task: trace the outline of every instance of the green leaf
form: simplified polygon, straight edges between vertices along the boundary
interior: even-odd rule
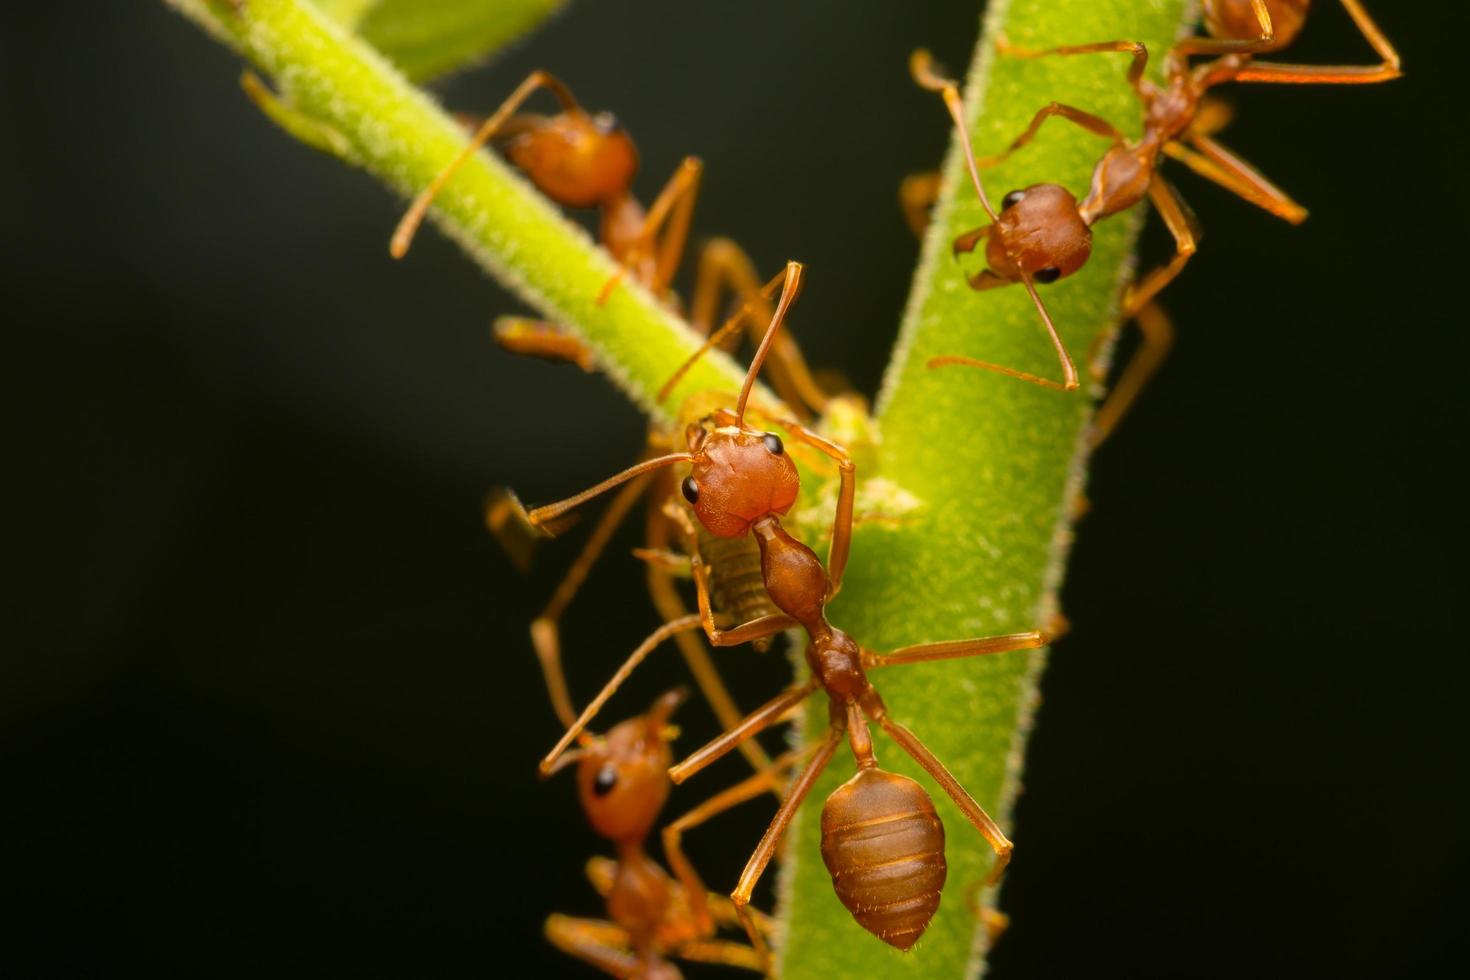
[[[1057,378],[1058,362],[1021,287],[974,293],[948,250],[953,237],[987,221],[954,145],[945,164],[943,189],[879,404],[882,476],[919,498],[921,505],[893,529],[870,524],[859,528],[843,593],[832,608],[832,619],[871,649],[1030,629],[1053,609],[1071,534],[1069,518],[1083,479],[1084,435],[1092,401],[1082,392],[1067,395],[970,368],[926,369],[931,355],[964,354]],[[780,975],[788,980],[862,976],[944,978],[975,977],[984,936],[974,906],[993,859],[989,847],[938,787],[888,740],[877,738],[882,766],[918,778],[931,792],[947,829],[949,876],[939,911],[919,945],[905,954],[889,949],[858,927],[838,901],[819,853],[821,801],[854,772],[848,755],[840,753],[803,808],[786,843],[781,910],[785,933]],[[1076,104],[1136,133],[1142,113],[1124,78],[1127,55],[1102,55],[1026,60],[995,56],[994,39],[1003,34],[1020,47],[1041,47],[1115,39],[1143,40],[1155,54],[1167,49],[1193,6],[1180,0],[1014,0],[992,3],[965,93],[975,148],[982,155],[1000,152],[1051,99]],[[1007,825],[1044,656],[1011,655],[892,668],[873,676],[895,718],[911,727],[994,817]],[[1044,291],[1053,316],[1081,367],[1093,338],[1113,328],[1121,286],[1132,276],[1131,251],[1143,209],[1098,224],[1091,262],[1082,272]],[[1035,142],[983,178],[994,201],[1011,189],[1043,181],[1060,182],[1082,197],[1105,142],[1063,122],[1051,121]],[[915,110],[932,112],[936,127],[949,121],[937,96],[915,91]],[[826,704],[814,704],[807,714],[807,738],[817,737],[827,724]],[[1028,846],[1023,826],[1013,836],[1019,854]],[[1078,888],[1107,887],[1105,882],[1078,882]]]
[[[358,34],[381,52],[412,80],[423,81],[462,67],[493,52],[526,33],[565,5],[566,0],[370,0],[336,0],[336,7],[365,7],[353,23]]]

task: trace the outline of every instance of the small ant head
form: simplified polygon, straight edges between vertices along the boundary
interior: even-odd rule
[[[571,208],[592,208],[627,193],[637,170],[638,156],[630,136],[609,113],[589,115],[577,109],[523,124],[518,134],[506,144],[506,154],[525,172],[541,191],[563,206]]]
[[[996,275],[1015,282],[1024,272],[1043,285],[1076,273],[1087,261],[1091,250],[1091,230],[1080,213],[1077,200],[1068,190],[1056,184],[1039,184],[1006,194],[986,249],[987,262]]]
[[[1249,40],[1261,37],[1262,28],[1254,8],[1253,0],[1204,0],[1204,16],[1206,29],[1211,36],[1222,39]],[[1270,49],[1274,50],[1290,45],[1300,32],[1309,12],[1310,0],[1264,0],[1269,13],[1274,41]]]
[[[794,503],[799,491],[799,475],[779,435],[742,426],[734,414],[723,410],[687,428],[686,435],[692,459],[690,475],[683,480],[680,490],[704,528],[717,537],[740,537],[749,532],[752,525],[765,516],[785,514]]]
[[[673,762],[668,742],[678,733],[669,725],[669,717],[687,695],[681,688],[662,696],[647,714],[621,723],[580,751],[577,774],[578,793],[585,812],[595,831],[613,841],[639,841],[647,836],[666,800],[670,786],[666,771]]]

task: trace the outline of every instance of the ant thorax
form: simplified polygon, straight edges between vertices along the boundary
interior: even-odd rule
[[[541,191],[564,207],[592,208],[627,194],[638,165],[637,153],[628,135],[620,129],[606,129],[584,113],[568,112],[549,117],[523,116],[521,131],[507,141],[505,151],[512,161],[525,172]]]

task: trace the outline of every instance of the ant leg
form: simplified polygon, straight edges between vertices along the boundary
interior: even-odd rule
[[[589,859],[584,869],[586,876],[596,892],[601,896],[605,897],[612,891],[616,878],[618,865],[616,860],[602,856],[595,856]]]
[[[761,956],[763,963],[769,964],[769,955],[766,943],[749,909],[749,902],[754,888],[773,855],[780,840],[801,804],[822,772],[830,761],[843,736],[842,728],[833,725],[807,765],[793,781],[781,806],[748,862],[731,897],[738,916],[753,946]]]
[[[690,615],[678,620],[663,624],[644,640],[569,727],[557,744],[540,763],[540,770],[543,776],[549,775],[558,770],[557,760],[573,741],[579,737],[604,705],[639,664],[665,640],[681,631],[696,629],[700,626],[699,616]]]
[[[532,72],[479,128],[471,139],[414,200],[396,228],[390,241],[390,254],[395,258],[402,258],[406,253],[433,200],[458,170],[501,129],[523,103],[540,88],[548,88],[568,111],[581,111],[566,86],[549,73],[537,70]]]
[[[620,267],[600,288],[596,301],[599,306],[607,302],[613,290],[629,271],[644,269],[642,263],[650,257],[654,264],[644,285],[659,299],[663,299],[678,267],[687,238],[703,164],[696,158],[687,156],[662,190],[644,217],[627,255],[621,260]],[[661,229],[664,236],[659,240]]]
[[[764,972],[767,958],[752,947],[725,940],[697,940],[680,945],[674,953],[679,957],[690,961],[721,965],[750,970],[756,972]]]
[[[686,157],[649,209],[639,236],[640,251],[645,247],[655,254],[654,278],[648,285],[655,296],[662,296],[667,290],[680,262],[687,239],[702,172],[702,162],[693,157]],[[656,249],[652,245],[662,229],[663,233]]]
[[[1138,91],[1149,61],[1148,47],[1141,42],[1122,40],[1099,42],[1080,45],[1063,46],[1040,50],[1027,49],[1013,46],[1003,39],[997,45],[997,52],[1006,56],[1024,59],[1032,59],[1050,56],[1066,56],[1097,53],[1131,53],[1132,57],[1127,75],[1128,84]]]
[[[889,717],[885,711],[873,719],[922,767],[934,778],[986,840],[996,854],[996,863],[987,879],[988,885],[997,882],[1009,861],[1014,847],[1002,830],[944,766],[913,733]]]
[[[883,667],[941,660],[945,660],[1039,648],[1051,642],[1053,638],[1047,630],[1033,630],[1025,632],[986,637],[937,642],[904,647],[886,654],[864,651],[864,664],[869,667]]]
[[[1283,45],[1275,38],[1275,30],[1266,0],[1251,0],[1260,33],[1256,38],[1220,38],[1201,36],[1188,37],[1178,42],[1171,51],[1171,55],[1181,58],[1193,56],[1214,56],[1230,54],[1253,54],[1275,50]]]
[[[669,770],[670,779],[676,784],[680,784],[721,758],[741,742],[754,736],[780,721],[785,714],[801,703],[819,687],[819,681],[814,678],[800,685],[790,688],[750,714],[736,726],[722,734]]]
[[[1401,60],[1396,50],[1358,0],[1341,0],[1342,4],[1364,38],[1382,60],[1379,65],[1363,66],[1321,66],[1253,61],[1247,64],[1235,78],[1242,82],[1293,83],[1364,84],[1391,80],[1402,76]]]
[[[1156,174],[1149,187],[1149,196],[1176,241],[1176,253],[1174,258],[1164,266],[1153,270],[1146,276],[1129,287],[1123,302],[1123,312],[1126,317],[1133,317],[1183,270],[1184,266],[1195,252],[1200,233],[1192,213],[1169,183]]]
[[[843,447],[794,422],[783,420],[782,424],[795,439],[827,455],[838,463],[840,475],[839,491],[834,517],[832,537],[829,547],[827,566],[829,580],[826,601],[830,602],[839,593],[850,551],[855,493],[855,465]]]
[[[1119,379],[1095,413],[1091,437],[1091,446],[1094,450],[1108,438],[1131,407],[1141,391],[1161,366],[1173,344],[1174,330],[1171,322],[1157,300],[1150,300],[1136,312],[1133,319],[1142,334],[1142,345],[1126,365]]]
[[[952,255],[957,258],[960,254],[968,254],[974,251],[978,243],[988,237],[994,225],[986,225],[957,236],[952,243]],[[970,280],[971,288],[978,291],[1010,284],[1010,280],[1002,279],[988,269]]]
[[[742,715],[725,685],[704,644],[692,633],[682,632],[675,635],[675,641],[698,686],[723,729],[731,728],[738,723]],[[654,606],[665,621],[678,620],[688,614],[668,568],[649,562],[646,573],[646,581]],[[671,521],[652,507],[648,516],[646,543],[651,550],[666,551]],[[771,760],[763,748],[754,741],[741,744],[740,751],[757,772],[771,765]]]
[[[560,326],[544,321],[515,316],[502,316],[495,320],[492,329],[494,339],[500,347],[512,353],[550,361],[572,363],[588,373],[593,369],[592,352],[581,340]]]
[[[930,358],[926,363],[926,368],[933,369],[950,366],[960,366],[984,369],[1039,386],[1059,391],[1067,392],[1075,390],[1076,386],[1063,383],[995,363],[960,355],[940,355]]]
[[[900,205],[906,221],[915,237],[922,237],[930,221],[930,211],[937,198],[941,183],[941,176],[938,170],[910,175],[905,178],[900,185],[899,196]]]
[[[1293,224],[1299,224],[1306,220],[1309,212],[1253,167],[1216,141],[1203,134],[1192,133],[1187,137],[1198,152],[1174,140],[1164,145],[1164,153],[1184,164],[1196,173],[1268,212]]]
[[[722,289],[728,288],[743,304],[738,318],[748,330],[752,344],[759,345],[765,326],[773,315],[772,303],[763,294],[764,283],[760,280],[748,255],[732,239],[720,237],[709,240],[702,249],[691,304],[690,322],[703,333],[710,334]],[[776,334],[767,359],[772,384],[781,400],[803,415],[820,414],[826,410],[828,398],[814,380],[797,344],[788,331]]]
[[[976,161],[977,168],[985,169],[999,165],[1035,137],[1046,120],[1053,117],[1061,117],[1095,135],[1118,142],[1123,141],[1124,135],[1110,123],[1100,117],[1068,105],[1052,101],[1036,113],[1027,129],[1011,143],[1008,149],[997,155],[981,158]]]
[[[559,621],[609,541],[647,485],[649,477],[644,476],[629,483],[615,496],[594,528],[582,550],[557,587],[547,605],[531,624],[530,632],[554,709],[563,726],[573,727],[577,722],[563,672],[559,633]]]
[[[702,934],[711,934],[714,929],[714,920],[710,909],[708,892],[697,871],[682,850],[682,836],[684,832],[700,825],[715,816],[773,789],[780,793],[783,784],[777,773],[790,767],[803,753],[798,750],[785,754],[761,771],[720,792],[664,827],[662,837],[666,859],[685,890],[688,903]]]
[[[600,920],[582,919],[556,914],[548,917],[544,926],[545,938],[560,950],[612,976],[626,980],[635,976],[639,966],[638,958],[631,952],[632,939],[626,930],[612,923]]]

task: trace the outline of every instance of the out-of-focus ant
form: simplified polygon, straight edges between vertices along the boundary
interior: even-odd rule
[[[645,843],[669,795],[670,740],[675,734],[669,719],[684,697],[678,690],[662,696],[647,714],[621,723],[600,737],[585,735],[578,749],[563,756],[559,768],[575,764],[578,797],[592,829],[615,844],[617,857],[591,859],[586,874],[605,901],[607,920],[580,919],[558,914],[548,917],[544,931],[553,945],[615,977],[642,980],[678,980],[681,974],[671,957],[761,971],[764,960],[754,947],[716,937],[717,929],[743,921],[764,932],[771,927],[765,916],[739,916],[727,898],[707,892],[693,868],[681,853],[677,881],[645,852]],[[767,771],[727,791],[729,805],[760,794],[774,775]]]
[[[937,781],[998,855],[993,877],[1003,869],[1013,847],[999,827],[911,731],[894,721],[866,673],[870,668],[1037,648],[1049,640],[1045,631],[923,644],[884,654],[865,649],[827,620],[824,608],[840,588],[850,546],[855,469],[843,448],[794,423],[782,424],[791,437],[837,460],[842,474],[827,565],[783,528],[781,518],[796,501],[800,478],[780,436],[746,424],[747,402],[772,340],[802,287],[803,267],[793,261],[771,285],[781,284],[781,296],[733,409],[720,409],[686,431],[687,451],[647,460],[567,500],[530,511],[531,524],[545,524],[597,495],[655,469],[688,463],[691,470],[680,486],[700,527],[720,538],[753,536],[760,550],[762,579],[779,613],[723,629],[713,619],[708,571],[691,547],[701,623],[714,646],[737,645],[799,626],[807,633],[806,661],[813,676],[778,696],[669,771],[675,783],[683,781],[786,716],[820,688],[830,697],[830,730],[792,782],[775,817],[730,895],[754,946],[764,950],[764,938],[746,911],[754,888],[798,808],[846,735],[857,762],[858,773],[829,797],[823,808],[822,850],[839,898],[862,926],[893,946],[907,950],[921,936],[937,908],[946,873],[942,826],[928,794],[914,780],[878,769],[868,722],[877,723]],[[676,836],[669,844],[672,862],[679,848]],[[880,824],[888,831],[879,836],[869,831]],[[697,534],[692,521],[685,534]]]
[[[581,107],[567,86],[548,72],[535,71],[480,125],[470,141],[414,200],[392,236],[389,252],[397,259],[405,255],[431,204],[456,173],[480,148],[492,141],[545,194],[564,208],[596,208],[600,213],[599,240],[620,265],[622,271],[603,285],[602,299],[625,273],[662,300],[671,301],[670,285],[682,259],[703,168],[698,158],[687,156],[647,210],[632,193],[639,158],[631,136],[608,112],[592,114]],[[755,340],[764,324],[758,297],[760,283],[748,257],[731,239],[715,237],[701,249],[689,318],[696,329],[707,334],[718,315],[719,299],[728,288],[751,313],[745,320]],[[591,350],[560,326],[519,317],[504,317],[495,322],[496,341],[513,352],[577,364],[587,371],[594,365]],[[785,356],[772,363],[771,382],[781,397],[799,413],[826,400],[789,337],[784,339]],[[543,87],[559,101],[561,110],[550,117],[520,112],[520,107]]]

